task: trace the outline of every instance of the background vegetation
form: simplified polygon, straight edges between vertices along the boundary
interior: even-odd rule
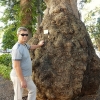
[[[10,74],[9,76],[10,73],[12,64],[11,63],[11,55],[9,54],[4,54],[0,55],[0,76],[1,74],[4,78],[9,79],[10,79]]]

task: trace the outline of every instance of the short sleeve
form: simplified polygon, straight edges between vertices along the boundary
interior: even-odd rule
[[[12,60],[21,60],[22,59],[22,55],[20,51],[18,50],[20,49],[15,49],[13,50],[12,51]]]
[[[28,50],[29,48],[30,50],[30,45],[28,44],[26,44]]]

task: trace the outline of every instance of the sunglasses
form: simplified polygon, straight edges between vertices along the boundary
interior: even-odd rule
[[[22,36],[28,36],[28,34],[19,34]]]

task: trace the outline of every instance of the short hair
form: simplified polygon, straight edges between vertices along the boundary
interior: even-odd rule
[[[17,33],[18,35],[20,31],[28,31],[28,29],[24,27],[20,27],[17,29]]]

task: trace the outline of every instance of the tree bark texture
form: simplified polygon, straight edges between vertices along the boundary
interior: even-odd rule
[[[21,18],[21,22],[20,26],[22,26],[27,27],[29,31],[29,35],[28,40],[32,37],[32,3],[31,5],[32,0],[22,0],[20,1],[21,13],[20,11]]]
[[[76,2],[76,0],[44,0],[47,6],[47,8],[45,11],[43,20],[35,35],[30,39],[29,44],[37,44],[39,40],[44,40],[45,42],[44,46],[35,50],[36,51],[31,51],[31,54],[33,66],[33,79],[37,86],[37,100],[76,100],[74,99],[78,97],[76,96],[95,94],[97,91],[99,86],[100,66],[100,61],[98,57],[96,55],[90,38],[87,32],[83,22],[79,19],[77,7]],[[44,30],[49,30],[48,34],[44,34]]]

